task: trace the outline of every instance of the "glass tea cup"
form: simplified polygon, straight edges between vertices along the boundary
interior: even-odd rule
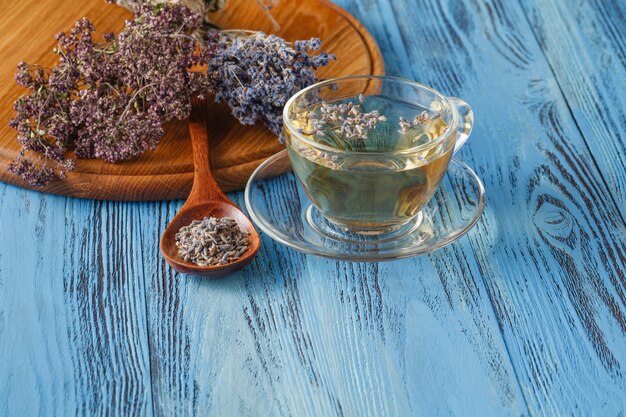
[[[313,204],[325,219],[346,232],[369,235],[376,235],[391,232],[416,219],[422,209],[432,198],[447,170],[451,157],[468,140],[473,124],[473,113],[468,104],[457,98],[445,96],[431,88],[415,82],[397,78],[373,76],[352,76],[323,81],[300,91],[287,102],[283,111],[284,138],[293,171]]]

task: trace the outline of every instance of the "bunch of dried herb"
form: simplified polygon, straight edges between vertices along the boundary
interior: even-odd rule
[[[320,50],[321,42],[316,38],[305,41],[297,41],[292,44],[277,36],[257,32],[239,31],[225,31],[220,34],[218,50],[208,62],[207,76],[216,101],[224,101],[229,105],[235,117],[243,124],[252,125],[261,119],[273,133],[279,136],[282,143],[282,108],[293,94],[317,81],[314,71],[320,67],[326,65],[336,57],[323,52],[317,55],[311,55],[312,51]]]
[[[184,261],[204,267],[209,266],[225,265],[241,258],[248,248],[249,234],[241,230],[234,219],[227,217],[222,218],[206,217],[202,220],[193,220],[190,225],[182,227],[175,237],[179,255]]]
[[[236,41],[213,30],[200,42],[192,34],[203,22],[201,15],[182,4],[159,4],[156,8],[146,3],[136,3],[136,15],[118,35],[106,33],[100,41],[93,38],[94,26],[85,18],[79,20],[69,33],[57,34],[58,45],[54,50],[59,56],[59,63],[51,68],[19,63],[16,81],[31,91],[17,99],[14,105],[17,114],[10,123],[17,131],[22,150],[9,169],[34,186],[42,186],[57,178],[64,178],[76,165],[68,156],[73,150],[77,158],[95,158],[113,162],[131,159],[156,146],[164,134],[163,124],[173,119],[183,120],[189,116],[192,97],[214,92],[217,100],[224,100],[232,107],[234,115],[245,125],[260,118],[276,133],[277,109],[297,90],[316,81],[313,70],[328,63],[328,55],[305,58],[306,53],[318,46],[319,40],[313,40],[291,46],[280,38],[259,34],[246,36],[254,41]],[[256,68],[263,61],[267,62],[265,73],[280,70],[276,77],[260,81],[254,77],[264,74]],[[223,74],[214,66],[221,62],[227,66]],[[266,94],[275,90],[281,94]],[[229,77],[225,82],[220,76]],[[210,71],[199,70],[208,67]]]

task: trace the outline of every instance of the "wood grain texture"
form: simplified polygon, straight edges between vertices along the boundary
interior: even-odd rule
[[[518,4],[496,0],[478,2],[436,1],[420,1],[415,8],[392,2],[402,32],[407,54],[420,80],[464,99],[475,109],[476,121],[473,136],[460,154],[483,179],[487,193],[487,208],[475,232],[469,235],[474,255],[502,331],[530,413],[534,415],[619,415],[626,407],[626,382],[623,369],[626,363],[626,301],[625,297],[626,253],[626,228],[620,213],[589,152],[590,146],[578,131],[552,73]]]
[[[182,415],[257,416],[351,416],[452,415],[519,416],[527,413],[492,312],[480,282],[462,274],[478,274],[477,264],[448,265],[447,258],[464,255],[461,248],[426,259],[376,265],[327,261],[293,252],[264,237],[260,252],[248,268],[222,281],[204,280],[175,274],[161,262],[146,270],[146,275],[154,277],[147,289],[154,406],[156,416]],[[154,242],[159,230],[178,209],[175,205],[156,202],[149,212],[158,214],[142,218],[143,242]],[[146,256],[158,256],[157,246],[145,247]]]
[[[626,222],[626,1],[587,1],[573,0],[543,3],[532,0],[522,0],[522,4],[538,42],[553,72],[578,128],[586,138],[592,160],[602,175]]]
[[[54,34],[72,26],[75,20],[83,16],[89,17],[99,31],[119,31],[131,14],[123,8],[109,4],[102,0],[82,0],[78,3],[54,0],[43,2],[3,2],[3,23],[0,27],[0,48],[3,52],[0,69],[0,180],[26,187],[26,183],[6,170],[9,163],[17,156],[19,149],[15,131],[7,125],[13,114],[12,102],[25,91],[13,81],[17,63],[21,61],[51,65],[57,57],[51,52],[54,45]],[[186,121],[168,123],[165,136],[154,151],[149,151],[135,160],[113,164],[97,160],[77,160],[77,168],[63,181],[57,181],[39,190],[51,193],[92,199],[140,201],[185,198],[190,191],[193,178],[193,164]],[[278,34],[289,40],[306,39],[319,36],[324,42],[324,50],[338,56],[336,61],[318,71],[318,76],[322,78],[361,74],[381,74],[385,71],[382,58],[374,40],[360,23],[343,10],[326,0],[309,0],[303,1],[287,0],[271,10],[272,14],[281,25]],[[232,117],[228,107],[209,102],[208,128],[212,143],[212,162],[216,178],[224,190],[229,191],[242,189],[253,170],[265,159],[283,148],[275,136],[260,124],[254,127],[243,126]],[[273,32],[272,24],[254,0],[229,0],[229,6],[223,11],[214,15],[213,20],[222,28],[240,28]]]
[[[339,3],[364,22],[378,40],[390,74],[413,78],[467,100],[476,112],[475,132],[459,156],[474,167],[485,183],[488,201],[485,214],[466,238],[426,257],[381,264],[335,262],[306,256],[283,247],[263,236],[260,253],[250,267],[224,280],[210,281],[175,274],[159,256],[158,238],[182,202],[108,203],[61,198],[0,184],[0,416],[150,415],[159,416],[621,416],[626,408],[625,229],[607,167],[593,162],[594,141],[573,114],[567,91],[529,24],[527,4],[494,0],[437,1],[433,0],[343,0]],[[571,28],[585,45],[587,37],[605,37],[609,51],[618,48],[610,36]],[[271,192],[295,195],[296,190],[286,187]],[[241,206],[242,194],[229,195]]]
[[[152,416],[148,346],[146,328],[146,311],[141,250],[137,226],[131,219],[137,217],[138,207],[41,195],[2,184],[0,192],[0,324],[0,416]]]
[[[353,264],[321,260],[290,251],[263,236],[261,249],[254,262],[245,270],[219,283],[175,275],[161,264],[146,274],[155,277],[147,291],[149,308],[155,415],[324,416],[461,415],[504,416],[528,415],[527,409],[480,277],[480,271],[466,242],[424,258],[388,264]],[[342,3],[367,24],[379,41],[388,66],[395,74],[413,76],[400,55],[394,55],[390,40],[401,37],[388,4]],[[158,216],[146,218],[144,243],[158,240],[158,233],[178,208],[158,204]],[[295,196],[299,191],[287,186],[270,192]],[[145,256],[158,256],[156,245]],[[240,194],[235,201],[244,206]]]

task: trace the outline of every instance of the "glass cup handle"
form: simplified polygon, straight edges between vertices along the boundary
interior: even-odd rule
[[[449,101],[456,106],[459,116],[459,124],[458,133],[453,153],[458,152],[468,139],[472,131],[474,120],[474,115],[470,106],[464,101],[455,97],[448,97]]]

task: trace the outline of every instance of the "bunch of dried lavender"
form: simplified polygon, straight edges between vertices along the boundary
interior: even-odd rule
[[[220,34],[219,49],[208,62],[207,76],[216,101],[225,101],[230,107],[233,114],[242,124],[251,125],[261,119],[271,131],[279,136],[282,143],[282,110],[285,103],[293,94],[317,81],[314,70],[326,65],[335,57],[324,52],[312,56],[310,52],[318,50],[322,42],[316,38],[306,41],[297,41],[291,44],[279,37],[257,32],[235,31],[225,31]]]
[[[232,42],[229,37],[211,31],[202,45],[190,35],[202,23],[202,17],[182,4],[153,7],[138,1],[136,19],[127,21],[125,29],[116,36],[112,33],[104,34],[102,42],[93,39],[94,26],[85,18],[79,20],[70,32],[57,34],[59,63],[51,68],[21,63],[15,81],[31,90],[15,101],[16,115],[10,123],[18,132],[18,140],[23,149],[8,169],[35,186],[42,186],[56,178],[63,178],[76,165],[66,155],[73,150],[78,158],[96,158],[111,162],[130,159],[157,145],[164,133],[162,125],[169,120],[188,118],[192,97],[213,90],[218,100],[226,100],[242,123],[250,124],[258,118],[263,120],[277,134],[278,110],[295,91],[316,81],[313,70],[328,63],[329,56],[310,57],[306,52],[319,46],[319,40],[296,43],[295,49],[289,49],[281,38],[258,34],[248,37],[254,41]],[[214,67],[219,61],[227,65],[225,74]],[[207,73],[197,70],[202,66],[210,67]],[[229,78],[223,83],[219,74]]]
[[[248,233],[241,230],[234,219],[226,217],[222,218],[206,217],[202,220],[193,220],[190,225],[182,227],[175,237],[179,255],[183,260],[203,267],[210,266],[224,265],[236,261],[248,250]]]

